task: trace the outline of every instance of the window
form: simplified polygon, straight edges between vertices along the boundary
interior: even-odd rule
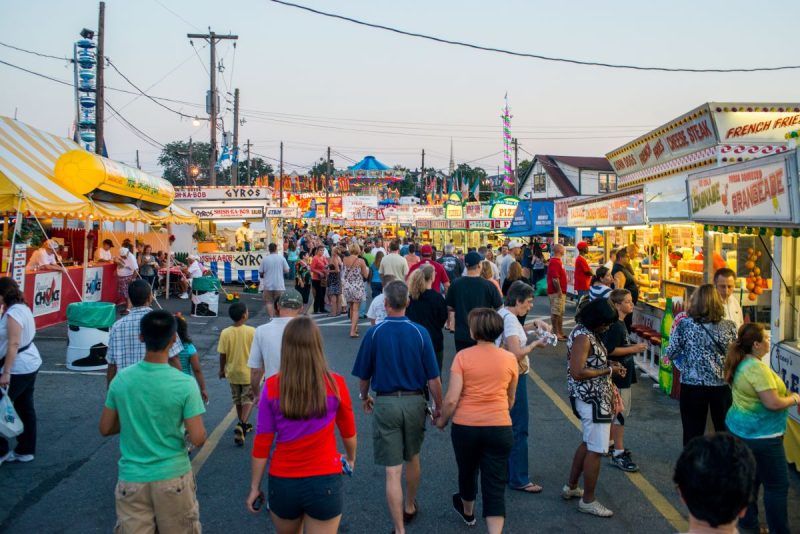
[[[599,173],[599,180],[598,193],[606,193],[613,192],[617,190],[617,178],[615,174],[611,173]]]
[[[546,175],[543,173],[537,173],[533,175],[533,193],[542,193],[546,192]]]

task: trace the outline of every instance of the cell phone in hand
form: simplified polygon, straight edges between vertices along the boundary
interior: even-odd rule
[[[254,501],[252,506],[254,510],[259,511],[262,506],[264,505],[265,501],[265,495],[262,490]]]
[[[345,455],[341,455],[340,459],[342,467],[342,473],[352,477],[353,471],[353,470],[346,458]]]

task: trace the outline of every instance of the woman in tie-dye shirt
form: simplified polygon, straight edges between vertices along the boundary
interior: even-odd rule
[[[739,437],[749,446],[755,456],[758,472],[758,483],[756,493],[739,525],[742,529],[758,529],[758,485],[764,484],[764,505],[770,534],[789,534],[787,506],[789,482],[783,440],[787,422],[787,410],[800,404],[800,395],[788,392],[783,380],[760,359],[769,353],[769,342],[762,324],[749,323],[740,328],[737,339],[731,346],[726,359],[725,374],[726,381],[731,384],[733,401],[726,418],[726,424],[730,432]]]

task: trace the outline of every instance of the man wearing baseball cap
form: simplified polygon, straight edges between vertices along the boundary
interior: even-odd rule
[[[431,245],[426,244],[420,247],[421,260],[411,267],[406,277],[406,281],[414,271],[423,265],[429,264],[435,269],[435,275],[432,289],[438,293],[447,292],[450,286],[450,281],[447,272],[441,264],[433,260],[433,250]]]
[[[578,303],[584,295],[588,295],[591,284],[591,280],[593,273],[586,258],[588,254],[589,247],[588,243],[582,241],[577,244],[577,249],[579,254],[575,261],[574,285],[577,295]]]
[[[47,240],[42,243],[42,246],[33,253],[26,267],[26,270],[33,271],[39,270],[42,271],[63,271],[63,269],[58,263],[57,252],[59,245],[55,240]]]
[[[457,352],[475,345],[476,343],[470,336],[468,318],[470,311],[476,308],[489,308],[497,310],[502,306],[502,298],[496,286],[489,281],[480,276],[481,263],[483,259],[479,253],[472,251],[465,256],[466,274],[454,281],[447,292],[446,301],[452,324],[452,317],[455,316],[455,344]]]

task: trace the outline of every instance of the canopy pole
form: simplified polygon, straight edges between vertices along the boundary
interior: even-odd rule
[[[10,253],[10,256],[7,262],[7,267],[6,276],[9,276],[12,271],[14,256],[14,249],[19,227],[21,226],[21,215],[20,217],[22,201],[22,196],[20,195],[16,214],[14,231],[12,237]]]
[[[75,291],[79,296],[82,302],[84,301],[83,292],[78,290],[68,273],[59,255],[56,253],[55,255],[58,263],[61,267],[63,269],[63,273]],[[44,236],[50,239],[47,235],[44,229],[35,212],[31,212],[31,213],[36,221]]]
[[[122,246],[114,232],[112,230],[111,235],[113,239],[117,244],[118,249],[119,248],[123,247]],[[159,308],[159,309],[163,309],[155,295],[151,293],[152,295],[153,300]],[[138,278],[141,279],[143,278],[141,276],[137,269],[136,273]],[[134,247],[135,249],[135,245],[134,243]]]
[[[89,218],[84,229],[85,233],[84,245],[83,250],[83,260],[82,265],[83,269],[82,280],[82,300],[83,298],[83,292],[85,292],[88,273],[87,272],[88,267],[90,243],[91,227],[94,221],[93,219]]]
[[[168,237],[167,248],[166,271],[166,275],[165,279],[166,283],[165,294],[165,299],[169,301],[170,287],[171,261],[172,254],[171,247],[171,241]],[[171,236],[172,234],[172,224],[170,221],[167,226],[168,230],[168,236]]]

